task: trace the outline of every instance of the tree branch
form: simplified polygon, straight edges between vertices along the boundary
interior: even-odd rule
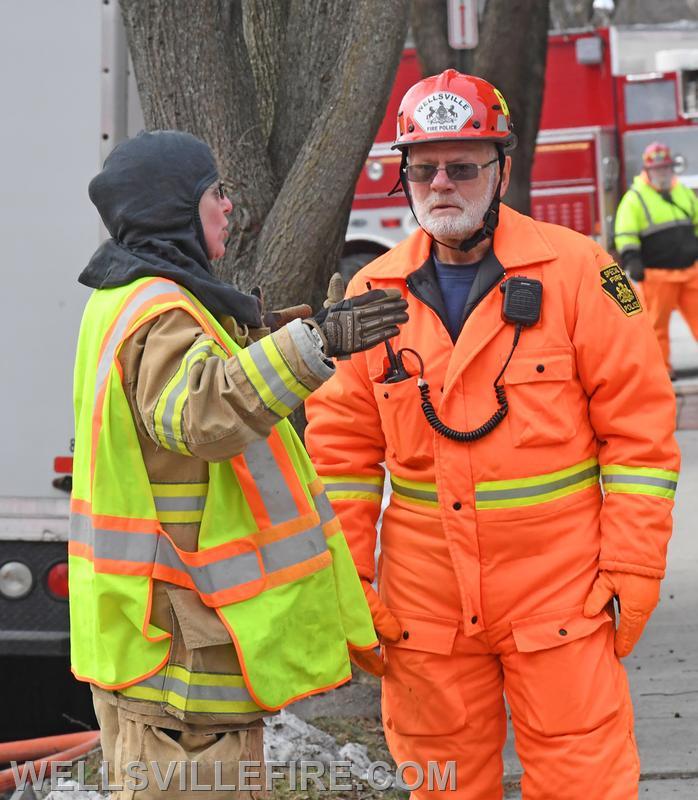
[[[272,130],[278,87],[285,48],[286,29],[289,19],[289,8],[290,0],[243,0],[242,13],[244,38],[246,43],[255,85],[263,141],[267,144]]]
[[[256,235],[274,201],[276,190],[255,99],[256,91],[243,34],[241,6],[237,0],[197,0],[196,4],[185,0],[120,0],[147,128],[173,128],[189,131],[211,145],[222,173],[231,185],[231,198],[235,206],[233,231],[230,250],[235,254],[235,272],[249,270],[253,262]],[[222,276],[232,275],[230,256],[218,266]]]
[[[328,90],[337,74],[339,54],[347,36],[353,5],[345,0],[290,0],[289,21],[286,37],[286,47],[279,85],[275,118],[270,139],[270,152],[275,173],[282,183],[289,172],[312,125],[328,97]]]
[[[480,40],[475,56],[473,73],[493,83],[503,94],[509,105],[519,142],[512,161],[512,180],[505,202],[527,214],[530,208],[530,177],[541,112],[547,51],[547,36],[549,20],[549,0],[488,0],[480,30]],[[521,20],[526,20],[526,26],[522,26]]]
[[[449,68],[454,68],[463,73],[471,72],[472,50],[455,50],[448,44],[447,6],[444,0],[412,0],[410,23],[423,75],[427,76],[437,74]]]
[[[383,0],[379,5],[370,0],[355,0],[349,23],[343,30],[337,63],[328,77],[323,106],[308,118],[305,106],[286,109],[294,115],[287,124],[304,128],[307,134],[264,226],[258,247],[257,270],[268,296],[294,302],[307,298],[310,286],[323,283],[334,269],[342,247],[354,186],[372,143],[385,108],[406,34],[409,0]],[[336,213],[328,214],[328,203],[334,207]],[[274,269],[265,272],[265,265],[274,265]]]

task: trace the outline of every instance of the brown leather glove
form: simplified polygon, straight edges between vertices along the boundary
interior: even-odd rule
[[[306,319],[312,315],[312,308],[306,304],[302,304],[280,309],[265,311],[263,303],[263,294],[260,287],[254,287],[251,292],[255,296],[259,298],[262,303],[262,318],[265,327],[274,332],[295,319]]]
[[[323,308],[327,308],[343,300],[345,296],[345,287],[343,279],[339,272],[335,272],[331,277],[328,286],[327,297],[323,304]]]
[[[402,638],[402,627],[397,619],[381,600],[368,580],[362,579],[362,584],[376,632],[381,642],[393,644]],[[349,645],[349,652],[352,662],[361,669],[378,677],[382,677],[385,672],[385,664],[378,650],[358,650]]]
[[[331,357],[339,357],[366,350],[398,334],[398,326],[408,321],[407,303],[396,288],[387,290],[372,290],[355,297],[345,299],[322,310],[303,322],[315,328],[321,336],[324,355]]]
[[[593,617],[600,613],[615,595],[619,598],[620,620],[615,636],[614,650],[619,658],[629,655],[642,634],[644,628],[659,600],[660,586],[659,579],[629,573],[601,570],[585,602],[583,612],[585,617]]]

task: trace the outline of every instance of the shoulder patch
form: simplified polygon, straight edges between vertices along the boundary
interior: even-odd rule
[[[624,313],[628,316],[632,316],[641,312],[642,307],[635,291],[628,279],[624,271],[614,262],[601,270],[601,282],[603,291],[616,302]]]

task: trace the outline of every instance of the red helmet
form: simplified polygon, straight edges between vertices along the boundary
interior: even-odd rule
[[[403,98],[398,112],[396,140],[392,149],[403,149],[416,143],[467,140],[490,141],[510,151],[515,147],[517,139],[514,133],[507,104],[501,93],[490,83],[480,78],[460,73],[454,69],[448,69],[440,74],[423,79],[408,90]]]
[[[674,166],[675,162],[671,154],[669,147],[659,142],[653,142],[646,147],[642,155],[642,163],[644,168]]]

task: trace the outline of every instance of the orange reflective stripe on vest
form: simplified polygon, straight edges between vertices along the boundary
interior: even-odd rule
[[[205,604],[216,607],[258,594],[267,586],[267,577],[306,563],[308,567],[322,568],[327,565],[328,552],[324,533],[320,524],[298,531],[288,530],[279,538],[265,537],[264,532],[236,539],[227,544],[195,552],[181,551],[155,521],[93,516],[73,510],[70,525],[70,553],[93,560],[96,571],[111,574],[145,575],[196,590]],[[274,585],[285,582],[281,575],[277,574]],[[291,580],[297,579],[297,570],[292,570]]]

